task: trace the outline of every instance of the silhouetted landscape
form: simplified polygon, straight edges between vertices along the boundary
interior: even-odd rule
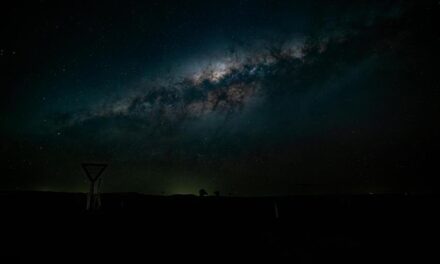
[[[383,261],[395,262],[405,260],[421,261],[433,256],[436,246],[429,239],[435,239],[434,231],[437,226],[436,203],[433,195],[387,194],[269,197],[200,197],[192,195],[152,196],[133,193],[110,193],[102,195],[102,209],[95,211],[85,211],[86,194],[79,193],[31,192],[2,192],[1,199],[3,229],[7,235],[2,238],[8,242],[3,248],[3,255],[34,259],[50,259],[55,260],[60,258],[112,260],[156,259],[181,261],[186,260],[201,261],[220,260],[264,261],[283,260],[295,263],[311,263],[327,261],[336,261],[346,263],[365,263]]]
[[[0,25],[0,264],[23,260],[29,263],[63,262],[144,263],[206,263],[220,261],[224,263],[416,263],[438,263],[438,181],[440,98],[439,64],[440,52],[440,0],[162,0],[158,1],[120,0],[39,0],[35,1],[2,1]]]

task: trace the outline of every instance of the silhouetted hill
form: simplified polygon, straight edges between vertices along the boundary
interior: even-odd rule
[[[433,245],[428,241],[434,234],[437,217],[435,213],[435,196],[394,194],[374,195],[262,197],[199,197],[191,195],[155,196],[132,193],[111,193],[102,195],[102,209],[95,212],[85,212],[86,195],[80,193],[30,192],[2,192],[0,198],[5,244],[2,248],[2,255],[29,258],[43,258],[61,255],[81,259],[87,254],[99,259],[122,259],[140,257],[146,261],[158,256],[164,260],[203,259],[207,261],[218,259],[268,260],[286,260],[299,263],[307,263],[334,260],[341,262],[368,262],[380,259],[392,261],[427,258],[433,251]]]

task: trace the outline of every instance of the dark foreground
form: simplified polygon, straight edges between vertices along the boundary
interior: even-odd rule
[[[343,196],[301,196],[266,198],[241,198],[180,196],[162,197],[133,194],[105,194],[102,198],[102,210],[92,213],[85,211],[86,196],[82,194],[17,192],[0,194],[2,242],[0,249],[0,258],[66,262],[68,260],[88,261],[92,259],[104,261],[139,262],[187,261],[200,263],[221,260],[229,264],[235,261],[253,261],[303,263],[320,263],[332,261],[339,263],[420,263],[436,263],[438,245],[437,226],[439,225],[437,197],[432,195],[365,195]]]

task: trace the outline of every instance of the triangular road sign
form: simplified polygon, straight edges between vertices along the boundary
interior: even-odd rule
[[[95,182],[102,174],[106,168],[107,166],[107,164],[103,163],[82,163],[82,167],[90,181]]]

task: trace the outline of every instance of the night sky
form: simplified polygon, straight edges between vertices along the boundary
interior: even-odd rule
[[[184,1],[40,1],[17,1],[2,8],[1,23],[0,62],[1,112],[0,116],[2,168],[0,186],[1,190],[87,191],[88,185],[80,163],[96,161],[109,163],[102,184],[104,192],[139,192],[153,194],[197,193],[200,188],[226,195],[272,195],[333,193],[430,192],[434,190],[433,178],[437,171],[439,94],[439,18],[440,4],[436,1]]]

